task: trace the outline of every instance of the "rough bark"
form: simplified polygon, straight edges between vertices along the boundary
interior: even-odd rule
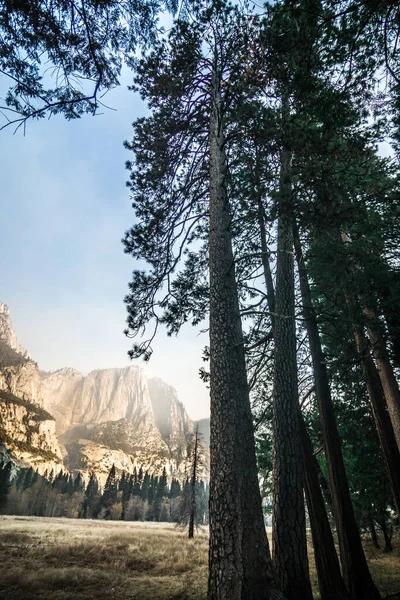
[[[210,135],[210,236],[209,240],[210,268],[210,366],[211,374],[210,387],[211,409],[210,470],[210,534],[208,600],[266,600],[281,595],[274,591],[272,568],[262,511],[256,464],[254,437],[247,380],[244,350],[231,239],[229,205],[226,187],[226,159],[219,82],[214,67],[211,100]]]
[[[379,593],[371,577],[365,557],[358,528],[353,509],[344,465],[339,436],[330,389],[328,374],[320,340],[316,316],[312,303],[311,294],[301,248],[299,237],[296,230],[295,245],[299,272],[304,318],[306,323],[313,366],[316,395],[318,406],[333,505],[333,512],[338,536],[343,577],[347,588],[354,600],[376,600],[381,599]]]
[[[302,449],[305,468],[305,492],[311,528],[315,559],[320,591],[320,600],[350,600],[350,596],[346,589],[341,573],[339,561],[336,551],[323,497],[319,483],[317,464],[317,460],[313,453],[312,444],[305,425],[299,407],[299,416],[302,439]]]
[[[188,537],[193,539],[194,535],[194,530],[196,507],[196,485],[197,473],[198,451],[198,425],[196,425],[194,446],[193,465],[191,484],[190,514],[189,518]]]
[[[356,343],[357,349],[361,357],[362,368],[372,412],[385,461],[388,477],[399,516],[400,514],[400,453],[397,444],[391,420],[387,411],[386,402],[379,375],[375,364],[370,353],[368,343],[360,326],[354,326],[353,331]]]
[[[389,356],[385,336],[383,332],[382,327],[373,307],[369,306],[365,299],[360,295],[359,300],[362,310],[362,312],[366,319],[366,327],[371,344],[373,353],[376,363],[380,380],[385,397],[398,447],[400,451],[400,391]],[[351,237],[343,231],[340,235],[342,242],[346,245],[351,244]],[[357,265],[350,260],[350,272],[357,270]],[[348,303],[351,304],[350,300],[346,298]]]
[[[272,329],[274,329],[275,321],[275,294],[273,281],[269,258],[269,251],[267,241],[264,213],[264,209],[261,196],[260,183],[259,167],[257,163],[255,170],[255,198],[257,205],[257,211],[262,255],[263,272],[267,295],[267,302],[270,314]]]
[[[363,307],[363,314],[368,318],[367,327],[368,335],[372,344],[373,354],[376,362],[381,383],[383,389],[398,447],[400,450],[400,392],[390,359],[385,339],[381,331],[381,327],[377,320],[373,310],[368,307]]]
[[[273,423],[274,431],[273,454],[273,560],[279,586],[290,600],[295,598],[312,599],[307,551],[303,487],[304,483],[304,475],[298,414],[298,395],[294,293],[294,271],[292,217],[291,154],[289,149],[284,147],[281,153],[281,164],[278,233],[274,331],[275,345],[274,376],[274,410]]]
[[[313,543],[321,600],[351,600],[345,587],[325,505],[319,481],[320,467],[314,454],[312,444],[302,416],[300,407],[298,404],[298,416],[300,423],[301,442],[305,472],[305,492],[312,534]],[[259,225],[262,253],[262,260],[265,284],[267,292],[267,301],[271,318],[272,328],[274,332],[275,318],[275,294],[268,254],[268,248],[261,194],[256,177],[256,186],[255,195],[257,200]]]

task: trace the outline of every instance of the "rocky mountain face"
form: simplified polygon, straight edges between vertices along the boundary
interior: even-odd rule
[[[136,366],[92,371],[86,376],[73,369],[63,369],[50,373],[41,373],[44,408],[55,417],[57,433],[68,451],[66,463],[69,468],[84,471],[95,470],[101,481],[105,479],[113,463],[118,469],[132,471],[136,466],[158,474],[165,467],[169,475],[181,476],[186,470],[187,446],[194,427],[174,389],[160,379],[147,380],[142,369]]]
[[[0,303],[0,430],[3,444],[11,450],[16,458],[34,466],[40,462],[40,471],[64,468],[81,471],[87,475],[93,469],[103,485],[113,463],[118,470],[132,472],[136,467],[160,475],[165,467],[168,475],[183,479],[188,471],[188,446],[195,427],[174,389],[160,379],[146,379],[143,370],[136,366],[92,371],[86,377],[75,369],[66,368],[50,373],[42,372],[19,345],[12,329],[7,307]],[[31,456],[21,454],[22,445],[36,453],[36,464]]]
[[[189,437],[194,431],[194,427],[193,423],[189,418],[183,404],[179,400],[175,389],[159,378],[152,378],[148,380],[148,387],[154,416],[156,424],[165,442],[173,453],[180,453],[187,443]]]
[[[19,344],[16,336],[13,330],[9,312],[9,309],[7,305],[0,301],[0,340],[13,350],[17,352],[21,356],[26,359],[30,359],[29,353]]]
[[[54,418],[44,409],[40,375],[37,365],[31,360],[27,351],[20,346],[12,329],[8,308],[5,304],[0,302],[0,443],[11,453],[14,463],[32,466],[42,474],[46,470],[57,472],[64,468],[63,463],[65,451],[60,444],[56,436]],[[2,456],[6,455],[2,449]]]

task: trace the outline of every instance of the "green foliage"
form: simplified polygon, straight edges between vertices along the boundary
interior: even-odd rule
[[[7,404],[14,404],[26,408],[28,415],[27,414],[28,419],[39,422],[40,421],[54,421],[54,417],[43,408],[31,402],[24,399],[18,397],[11,393],[4,390],[0,390],[0,402],[3,402]]]
[[[32,445],[30,442],[17,440],[13,438],[8,434],[4,428],[0,426],[0,443],[8,448],[12,449],[16,449],[22,452],[26,452],[34,456],[41,458],[45,461],[52,461],[59,462],[59,457],[49,450],[38,448]]]
[[[2,512],[6,506],[9,492],[11,488],[11,480],[12,464],[10,460],[9,462],[0,466],[0,512]]]
[[[15,479],[12,483],[5,477],[6,473],[0,472],[0,486],[3,491],[3,511],[14,514],[24,514],[42,516],[59,516],[92,519],[167,521],[176,521],[183,501],[183,491],[178,480],[172,479],[168,486],[166,471],[159,477],[146,473],[140,484],[136,472],[130,475],[122,471],[119,478],[114,465],[110,471],[103,491],[101,491],[96,475],[91,471],[87,486],[80,472],[71,475],[61,471],[54,477],[52,473],[41,476],[32,468],[19,470]],[[198,497],[200,513],[204,523],[207,518],[208,491],[205,484],[198,482]]]
[[[3,341],[0,338],[0,369],[7,367],[16,366],[20,366],[29,362],[29,359],[25,358],[19,354]]]
[[[177,9],[174,2],[160,2],[156,0],[124,0],[120,2],[89,0],[64,2],[60,0],[50,2],[46,0],[9,0],[0,5],[0,30],[2,38],[2,49],[0,60],[1,73],[8,78],[9,86],[2,109],[7,121],[19,125],[24,124],[29,117],[40,118],[60,113],[68,119],[78,118],[85,113],[96,114],[103,105],[101,99],[105,92],[117,85],[123,59],[129,61],[134,55],[138,45],[145,47],[154,39],[158,12],[164,8]]]
[[[101,499],[98,481],[96,476],[94,472],[91,472],[89,481],[85,491],[84,499],[82,509],[82,516],[85,518],[96,518],[100,511],[100,501]]]

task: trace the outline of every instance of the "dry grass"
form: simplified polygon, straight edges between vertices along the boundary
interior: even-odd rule
[[[203,532],[193,541],[187,540],[185,534],[166,524],[141,524],[133,523],[18,517],[6,517],[0,521],[0,599],[5,600],[90,600],[95,599],[134,600],[203,600],[207,574],[207,537]]]
[[[0,519],[0,600],[205,600],[206,596],[208,539],[206,533],[202,533],[193,541],[189,541],[184,533],[167,524],[93,521],[20,517],[5,517]],[[400,590],[399,550],[390,555],[374,550],[368,545],[366,549],[369,558],[371,569],[383,595]],[[313,585],[317,583],[311,555]]]

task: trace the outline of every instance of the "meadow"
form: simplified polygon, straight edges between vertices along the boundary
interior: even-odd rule
[[[205,600],[207,584],[207,561],[208,539],[207,531],[199,532],[194,540],[188,540],[184,532],[167,523],[149,523],[5,516],[0,518],[0,600]],[[400,590],[400,552],[397,544],[393,553],[387,554],[375,549],[367,541],[366,551],[372,573],[378,584],[383,598]],[[316,579],[312,551],[310,547],[311,572],[317,598]]]

